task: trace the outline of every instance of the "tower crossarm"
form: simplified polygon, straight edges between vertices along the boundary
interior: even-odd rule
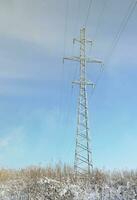
[[[80,85],[81,84],[91,86],[92,86],[94,89],[95,85],[93,82],[89,81],[73,81],[72,84],[76,84]]]
[[[64,60],[76,61],[79,62],[79,57],[73,56],[71,57],[65,57],[63,58],[63,62],[64,64]]]
[[[64,57],[63,60],[64,63],[64,60],[68,60],[80,62],[80,61],[84,61],[88,63],[102,64],[103,66],[103,62],[100,60],[94,59],[92,60],[91,58],[79,56],[74,56],[70,57]]]
[[[73,39],[73,44],[75,44],[75,42],[81,43],[84,42],[88,44],[92,44],[91,45],[94,43],[90,40],[83,40],[85,39],[81,40],[80,40],[76,38]]]
[[[88,59],[87,57],[86,62],[89,63],[102,64],[103,64],[101,60],[93,59],[93,60],[89,58]]]

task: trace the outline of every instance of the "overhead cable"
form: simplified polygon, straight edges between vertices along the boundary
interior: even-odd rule
[[[95,85],[96,87],[101,79],[103,73],[106,68],[107,65],[108,67],[108,64],[113,53],[119,41],[121,36],[125,29],[129,21],[129,20],[131,17],[137,5],[137,0],[133,0],[130,4],[126,13],[126,14],[123,19],[119,29],[114,39],[109,53],[104,62],[104,65],[102,69],[104,70],[100,71],[100,73],[97,79],[96,78],[96,83]],[[92,94],[93,95],[95,91],[95,89],[93,89]]]
[[[125,29],[129,20],[133,13],[137,5],[137,1],[135,0],[133,0],[130,4],[126,13],[125,17],[124,17],[117,33],[112,43],[112,45],[109,52],[107,57],[106,58],[104,62],[106,66],[107,63],[108,64],[109,61],[119,41],[121,36]]]
[[[86,17],[84,26],[85,26],[86,29],[87,25],[87,24],[90,13],[93,1],[94,0],[90,0],[88,8],[88,11]]]

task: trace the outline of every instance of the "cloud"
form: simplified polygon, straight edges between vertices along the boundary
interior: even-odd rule
[[[1,136],[0,139],[0,165],[4,167],[14,166],[19,166],[20,162],[18,163],[16,163],[18,159],[19,160],[21,161],[25,154],[25,148],[24,137],[25,139],[24,128],[22,127],[17,127],[11,130],[10,129],[11,127],[7,128],[10,130],[6,131],[5,132],[4,136]]]
[[[22,127],[16,127],[18,128],[14,128],[11,132],[7,134],[3,137],[0,138],[0,149],[7,148],[14,144],[15,143],[19,142],[18,143],[22,142],[24,130]]]
[[[52,77],[55,79],[60,76],[61,60],[63,56],[64,37],[66,14],[66,1],[61,0],[58,2],[54,0],[14,0],[0,0],[0,76],[5,77],[30,78],[41,79],[41,77],[48,79]],[[118,5],[111,1],[107,5],[104,16],[97,39],[97,43],[95,43],[95,48],[92,53],[95,57],[104,59],[108,53],[111,42],[117,31],[126,9],[129,2],[126,0],[123,8],[123,0]],[[67,30],[65,43],[67,56],[72,54],[72,37],[79,37],[79,29],[82,25],[87,11],[87,4],[83,1],[81,5],[83,7],[76,13],[77,5],[77,1],[70,0],[68,8],[68,13]],[[135,21],[131,20],[130,29],[128,26],[129,31],[126,33],[127,37],[120,41],[120,51],[118,51],[119,45],[114,53],[119,52],[111,59],[119,61],[114,65],[122,66],[130,60],[134,60],[136,65],[136,55],[132,53],[137,51],[136,48],[133,48],[133,43],[129,42],[129,38],[133,38],[135,40],[137,30],[134,23]],[[92,30],[96,30],[97,20],[99,16],[97,10],[102,8],[100,3],[96,2],[89,17],[88,26],[88,35],[92,38],[93,34]],[[121,7],[123,12],[120,12],[115,15],[117,9],[121,10]],[[124,50],[124,58],[120,59],[123,54],[123,48]],[[126,42],[127,46],[124,46]]]
[[[11,136],[8,135],[8,136],[0,139],[0,148],[4,148],[8,146],[11,140]]]
[[[59,44],[62,39],[62,35],[64,28],[64,16],[63,18],[65,4],[63,0],[59,4],[54,1],[48,1],[38,0],[40,1],[35,0],[31,0],[27,1],[27,0],[22,1],[14,0],[10,1],[6,0],[7,1],[0,1],[0,34],[5,36],[22,40],[43,46],[50,51],[55,49],[53,48],[57,49]]]

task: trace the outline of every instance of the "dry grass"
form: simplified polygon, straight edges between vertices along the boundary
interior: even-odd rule
[[[6,169],[0,169],[0,184],[9,180],[22,179],[26,181],[30,180],[32,181],[36,181],[41,179],[48,178],[56,180],[61,182],[65,182],[69,180],[69,182],[74,183],[75,181],[73,168],[67,165],[58,164],[54,167],[51,167],[50,165],[44,168],[37,166],[31,166],[27,168],[23,169],[16,170]],[[122,185],[123,185],[129,181],[130,182],[135,182],[137,185],[137,171],[117,171],[109,172],[101,170],[95,169],[91,175],[91,177],[89,178],[92,183],[100,185],[100,186],[104,184],[104,183],[108,183],[108,180],[112,180],[114,182],[118,182]]]
[[[50,165],[44,168],[37,166],[31,166],[24,169],[15,170],[7,169],[0,169],[0,182],[5,182],[9,180],[16,179],[26,179],[37,180],[45,178],[50,178],[59,181],[64,181],[72,178],[73,170],[70,166],[58,164],[54,167],[51,167]]]
[[[120,199],[119,197],[124,200],[131,199],[137,199],[137,171],[119,171],[109,172],[102,170],[95,169],[91,175],[88,179],[83,178],[84,176],[80,176],[75,185],[74,171],[70,166],[58,164],[54,167],[48,166],[44,168],[37,166],[33,166],[23,169],[18,170],[0,169],[0,185],[3,189],[1,194],[0,199],[11,199],[11,197],[16,200],[21,199],[45,199],[45,195],[47,199],[72,200],[74,195],[73,191],[75,186],[76,193],[79,194],[79,199],[83,199],[81,195],[85,195],[87,192],[95,194],[97,198],[103,199]],[[66,192],[61,198],[60,191],[64,191],[64,187]],[[2,195],[4,191],[4,197]],[[73,188],[71,191],[71,186]]]

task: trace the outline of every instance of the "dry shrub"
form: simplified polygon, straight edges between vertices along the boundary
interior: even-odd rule
[[[93,182],[95,184],[102,186],[107,180],[107,173],[97,169],[96,169],[92,172],[91,177],[91,182]]]
[[[48,167],[31,166],[27,168],[23,169],[16,170],[4,169],[0,169],[0,182],[8,181],[9,180],[18,179],[25,180],[25,182],[29,181],[30,180],[34,182],[36,182],[41,179],[48,178],[53,179],[58,181],[63,182],[69,181],[70,183],[74,183],[75,181],[74,171],[72,167],[68,165],[64,164],[64,165],[59,162],[58,164],[53,167],[51,167],[51,165],[46,166]],[[90,182],[101,186],[102,185],[105,183],[109,184],[108,183],[108,181],[113,182],[113,184],[127,185],[128,181],[129,182],[137,183],[137,171],[123,171],[105,172],[104,170],[100,170],[96,169],[91,173],[91,175],[89,178]]]
[[[0,182],[5,182],[12,179],[16,177],[18,173],[14,170],[2,169],[0,169]]]

